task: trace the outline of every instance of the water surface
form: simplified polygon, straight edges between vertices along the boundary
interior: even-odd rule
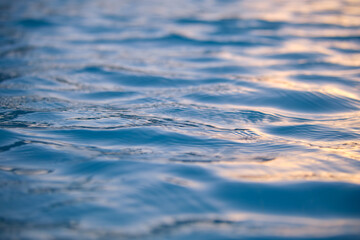
[[[0,7],[0,239],[266,239],[360,239],[360,2],[355,0],[227,0],[171,1],[149,0],[52,0],[10,1],[2,0]]]

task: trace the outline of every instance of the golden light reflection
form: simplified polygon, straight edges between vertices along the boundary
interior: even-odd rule
[[[240,174],[226,173],[225,176],[239,180],[251,181],[262,182],[274,182],[295,181],[336,181],[347,182],[351,183],[360,184],[360,174],[355,174],[333,173],[323,172],[317,173],[309,171],[310,172],[302,171],[304,172],[298,171],[300,172],[286,173],[260,174],[253,173],[247,174]]]
[[[352,99],[360,100],[359,97],[359,95],[354,92],[355,93],[352,93],[343,89],[342,89],[337,86],[327,85],[323,85],[325,86],[322,86],[320,91],[325,93],[326,94],[330,94],[336,96],[340,96]]]
[[[354,54],[350,55],[333,55],[327,58],[327,60],[331,63],[337,64],[345,66],[349,66],[360,67],[360,54]]]
[[[308,52],[314,53],[331,54],[334,52],[328,48],[328,47],[318,43],[308,40],[301,39],[297,39],[295,40],[289,40],[282,44],[278,46],[274,47],[259,47],[251,49],[246,49],[246,53],[251,56],[255,55],[256,56],[262,57],[265,55],[281,54],[302,53],[310,53]],[[293,33],[292,31],[299,31],[297,30],[289,29],[285,29],[279,34],[288,34]],[[287,31],[291,31],[291,32],[287,32]],[[260,32],[258,33],[262,33],[264,32]]]
[[[216,55],[221,59],[229,60],[233,61],[242,66],[262,67],[267,66],[271,66],[280,64],[284,64],[288,61],[284,60],[276,60],[272,59],[256,58],[252,57],[243,55],[238,55],[228,52],[220,52],[220,53]]]
[[[312,81],[302,82],[300,80],[296,80],[290,79],[291,75],[283,74],[275,75],[270,75],[254,77],[245,77],[241,76],[240,79],[249,81],[254,82],[260,82],[265,86],[279,89],[300,91],[316,93],[321,93],[326,95],[331,96],[345,97],[351,99],[359,100],[359,94],[357,89],[344,87],[339,85],[328,83]]]
[[[337,158],[330,155],[323,154],[323,158],[319,158],[319,153],[307,154],[295,153],[293,154],[288,154],[285,156],[277,156],[273,161],[260,162],[256,164],[253,162],[223,162],[217,166],[216,170],[219,175],[226,178],[230,178],[239,181],[272,182],[306,181],[339,181],[360,184],[360,173],[354,170],[351,165],[348,164],[345,159]],[[337,166],[338,170],[330,169],[331,165]]]
[[[325,38],[340,37],[338,38],[345,37],[355,37],[359,36],[360,32],[359,30],[341,29],[336,29],[332,30],[326,29],[312,28],[311,30],[309,29],[299,29],[287,27],[280,30],[279,29],[279,34],[284,35],[288,35],[300,37],[319,38]],[[312,48],[311,46],[311,50],[313,50]]]
[[[242,5],[243,7],[252,10],[244,13],[245,17],[250,18],[257,17],[269,21],[280,21],[297,23],[324,24],[331,24],[348,27],[351,26],[360,26],[359,8],[360,6],[359,1],[335,1],[329,0],[307,1],[293,1],[277,0],[274,5],[274,1],[260,1],[256,2],[252,1],[244,1]],[[273,11],[269,11],[270,8],[275,10]],[[281,11],[277,11],[280,6]],[[278,9],[274,9],[275,5]],[[327,13],[326,15],[321,13]]]
[[[290,216],[271,214],[264,214],[248,212],[244,211],[245,212],[239,212],[224,214],[221,215],[220,219],[223,219],[227,222],[237,223],[238,222],[250,224],[250,229],[246,227],[245,228],[239,227],[231,231],[244,231],[245,236],[250,234],[263,235],[279,236],[281,238],[288,237],[304,237],[304,233],[309,236],[316,237],[316,238],[321,237],[335,235],[343,231],[344,226],[346,226],[349,234],[352,232],[356,234],[359,232],[358,228],[360,221],[356,219],[340,218],[333,219],[323,218],[317,218],[298,216]],[[215,215],[208,217],[215,219],[219,219],[219,217]],[[257,223],[257,226],[251,226],[251,223]],[[261,227],[259,227],[259,223],[262,223]],[[270,227],[263,227],[268,226]]]

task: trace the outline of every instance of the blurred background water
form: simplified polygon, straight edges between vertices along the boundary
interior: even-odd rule
[[[0,239],[360,239],[360,110],[360,1],[356,0],[192,0],[172,1],[148,0],[12,0],[0,0]]]

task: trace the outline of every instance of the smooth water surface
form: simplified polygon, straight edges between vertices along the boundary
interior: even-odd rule
[[[187,0],[171,1],[149,0],[0,0],[0,239],[7,239],[300,239],[360,239],[360,0]]]

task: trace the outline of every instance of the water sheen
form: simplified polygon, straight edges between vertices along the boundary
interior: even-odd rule
[[[0,239],[287,239],[360,239],[360,0],[202,0],[196,1],[116,0],[0,0]]]

